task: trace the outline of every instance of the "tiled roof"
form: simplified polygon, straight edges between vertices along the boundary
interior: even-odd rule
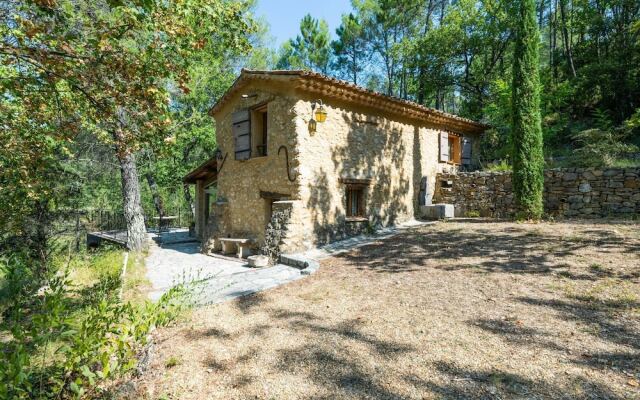
[[[297,89],[322,96],[337,98],[350,102],[364,105],[407,117],[466,132],[480,133],[487,129],[487,125],[415,103],[411,101],[369,90],[349,82],[330,77],[319,73],[305,70],[272,70],[268,71],[243,69],[240,75],[229,89],[210,110],[211,114],[217,113],[231,97],[248,83],[254,80],[263,80],[274,79],[279,77],[291,79],[293,86]]]

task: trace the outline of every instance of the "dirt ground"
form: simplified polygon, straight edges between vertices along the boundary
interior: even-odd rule
[[[434,398],[557,399],[640,399],[640,225],[636,223],[582,222],[528,224],[467,220],[426,226],[324,261],[319,272],[308,278],[233,302],[197,309],[188,322],[157,332],[156,353],[148,372],[137,382],[139,399],[430,399]]]

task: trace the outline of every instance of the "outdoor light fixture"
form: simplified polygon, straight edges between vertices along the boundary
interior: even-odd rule
[[[309,132],[313,134],[316,132],[317,127],[317,123],[322,123],[326,121],[327,113],[321,100],[317,100],[311,104],[312,109],[312,117],[309,122]]]
[[[315,110],[314,116],[315,114],[315,120],[320,123],[322,123],[326,121],[327,113],[321,100],[318,100],[312,104],[312,110]],[[315,106],[319,106],[317,110],[314,109],[317,107]]]
[[[314,121],[313,117],[309,122],[309,129],[310,133],[315,133],[317,128],[317,124],[315,119]]]

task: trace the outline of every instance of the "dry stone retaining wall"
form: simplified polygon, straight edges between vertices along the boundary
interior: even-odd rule
[[[594,169],[590,168],[548,169],[545,173],[544,198],[545,212],[555,216],[577,218],[594,218],[640,214],[640,168]],[[435,197],[434,203],[449,203],[455,205],[455,215],[459,217],[469,216],[508,217],[514,214],[514,206],[510,172],[471,172],[454,174],[438,174]]]

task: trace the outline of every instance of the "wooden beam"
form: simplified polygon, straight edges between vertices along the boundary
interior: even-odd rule
[[[261,191],[260,192],[260,197],[266,199],[279,199],[288,198],[291,196],[288,194],[284,194],[275,192]]]
[[[340,178],[339,181],[341,183],[351,185],[355,185],[368,186],[371,184],[372,180],[371,178]]]

